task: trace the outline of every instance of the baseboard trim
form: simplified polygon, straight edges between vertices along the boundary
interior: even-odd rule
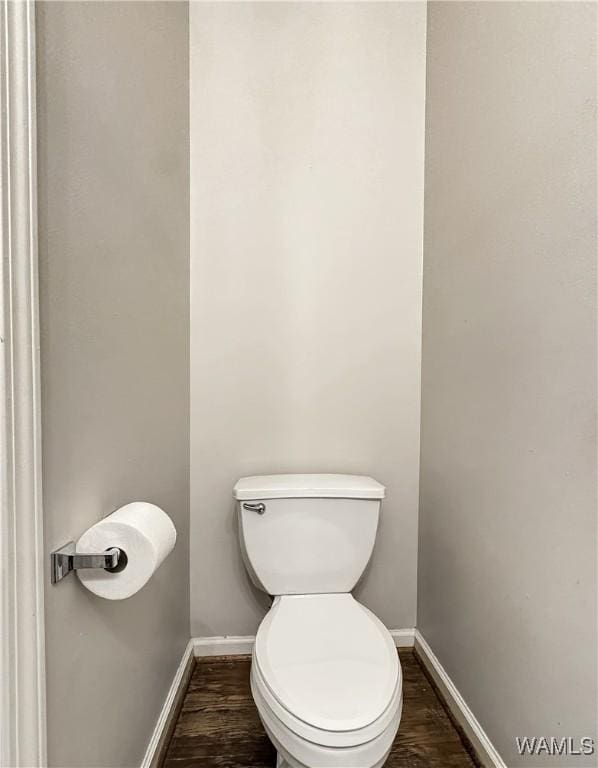
[[[389,630],[392,637],[397,648],[410,648],[414,646],[415,636],[416,629],[412,628],[406,629],[394,629]]]
[[[255,640],[255,636],[216,636],[214,637],[197,637],[192,639],[193,648],[195,657],[205,657],[231,655],[246,655],[252,653]],[[397,648],[414,647],[415,628],[389,630]]]
[[[215,637],[200,637],[192,638],[193,649],[195,657],[204,657],[230,655],[244,655],[252,653],[255,637],[253,636],[217,636]]]
[[[455,720],[470,743],[479,761],[484,768],[507,768],[505,763],[451,679],[419,630],[415,629],[415,650],[425,669],[436,686]]]
[[[158,768],[162,764],[183,700],[191,675],[195,661],[193,640],[189,640],[175,674],[154,729],[140,768]]]

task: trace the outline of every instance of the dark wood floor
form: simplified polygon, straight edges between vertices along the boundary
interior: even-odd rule
[[[237,657],[204,658],[197,661],[164,762],[165,768],[274,768],[276,760],[275,752],[262,727],[251,695],[249,683],[250,657]],[[451,721],[411,649],[400,649],[400,656],[404,679],[403,691],[404,705],[400,728],[385,768],[474,768],[474,764]]]

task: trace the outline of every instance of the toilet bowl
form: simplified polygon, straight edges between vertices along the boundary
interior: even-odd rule
[[[388,630],[379,619],[349,593],[364,569],[372,551],[384,487],[369,478],[339,475],[289,475],[242,479],[234,488],[239,505],[241,545],[247,568],[255,584],[275,598],[257,633],[251,665],[251,690],[261,720],[278,753],[278,768],[378,768],[386,760],[399,726],[402,708],[402,675],[396,648]]]

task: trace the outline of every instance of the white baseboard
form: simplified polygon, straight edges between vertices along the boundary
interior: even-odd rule
[[[178,705],[185,691],[186,685],[193,661],[193,641],[189,640],[175,674],[153,732],[140,768],[157,768],[162,758],[171,724],[178,710]]]
[[[195,657],[204,657],[228,655],[246,655],[252,653],[255,636],[216,636],[214,637],[197,637],[192,639]],[[390,630],[390,633],[395,643],[396,647],[414,647],[415,629],[411,628],[409,629],[402,629]]]
[[[481,763],[487,768],[508,768],[480,724],[434,653],[420,632],[415,629],[415,648],[420,658],[445,700],[453,716],[471,743]]]
[[[203,637],[193,638],[192,641],[195,657],[201,657],[231,655],[244,655],[252,653],[255,636],[218,636],[214,637]]]
[[[392,637],[397,648],[408,648],[414,646],[415,636],[415,628],[409,628],[407,629],[399,629],[389,630]]]

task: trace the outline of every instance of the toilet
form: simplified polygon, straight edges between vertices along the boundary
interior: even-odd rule
[[[251,690],[262,723],[277,751],[277,768],[379,768],[386,760],[399,726],[402,708],[402,676],[397,652],[391,635],[379,619],[350,594],[368,564],[374,545],[384,487],[370,477],[326,474],[297,474],[247,477],[237,481],[233,492],[238,505],[240,542],[245,565],[254,584],[275,599],[257,631],[251,666]]]

